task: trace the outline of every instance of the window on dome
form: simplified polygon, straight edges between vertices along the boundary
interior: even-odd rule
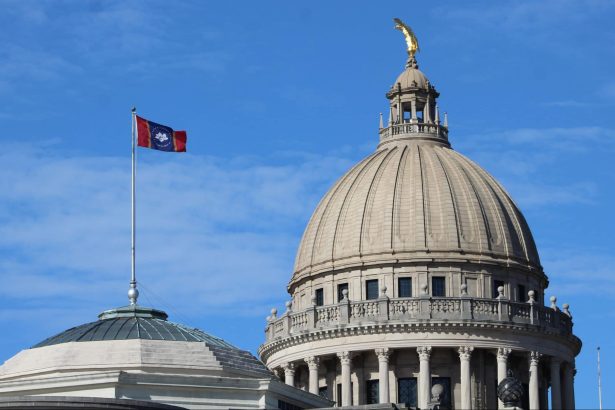
[[[366,298],[367,300],[376,299],[378,298],[378,280],[369,280],[367,281],[366,282]]]
[[[408,277],[403,277],[405,278],[399,278],[398,281],[398,297],[412,297],[412,278]]]
[[[432,277],[432,296],[438,297],[442,297],[446,296],[445,279],[444,277]]]
[[[503,288],[504,286],[504,281],[498,280],[494,280],[493,283],[493,298],[497,298],[499,296],[498,287],[502,286]]]
[[[348,291],[348,283],[341,283],[343,284],[338,284],[337,289],[337,301],[338,303],[342,301],[343,299],[343,292],[344,290]]]
[[[323,288],[320,288],[315,290],[316,306],[323,306],[324,304],[324,292]]]

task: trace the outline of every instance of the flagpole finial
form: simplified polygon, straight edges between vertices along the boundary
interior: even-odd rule
[[[128,297],[131,305],[136,305],[139,294],[139,292],[136,287],[136,282],[130,282],[130,287],[128,291]]]
[[[136,108],[134,105],[131,110],[131,112],[134,112],[132,113],[136,112]]]

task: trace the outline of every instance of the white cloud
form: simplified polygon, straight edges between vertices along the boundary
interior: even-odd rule
[[[145,285],[144,296],[164,295],[165,300],[173,300],[179,311],[195,305],[198,311],[234,311],[262,315],[269,301],[280,297],[291,272],[296,241],[314,206],[329,184],[351,164],[347,159],[333,156],[309,159],[269,166],[262,160],[239,158],[228,160],[182,154],[164,154],[152,151],[142,151],[138,172],[138,279]],[[4,285],[0,290],[0,295],[9,300],[19,300],[27,288],[29,301],[37,305],[72,305],[124,303],[130,268],[130,158],[72,156],[67,157],[23,147],[14,147],[0,155],[4,170],[0,178],[0,275]]]

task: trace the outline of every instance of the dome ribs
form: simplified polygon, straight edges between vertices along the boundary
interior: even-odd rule
[[[379,154],[377,151],[357,164],[341,178],[334,185],[323,199],[321,203],[312,217],[304,234],[305,238],[301,240],[300,249],[306,248],[302,251],[310,254],[309,266],[314,265],[315,261],[317,249],[321,246],[323,231],[327,227],[324,223],[331,211],[331,204],[337,198],[337,194],[354,175],[358,173],[362,169],[364,164],[370,161]],[[295,271],[297,272],[301,269],[305,268],[306,264],[299,264],[297,261]],[[308,235],[308,230],[316,226],[312,240]],[[322,212],[318,213],[321,208]]]
[[[384,238],[383,231],[386,227],[382,226],[387,222],[385,216],[387,212],[385,211],[386,201],[386,197],[377,203],[375,202],[379,191],[386,190],[387,187],[380,184],[383,174],[387,171],[389,163],[391,162],[394,155],[399,151],[397,147],[393,147],[387,154],[378,167],[373,177],[368,190],[364,206],[359,236],[359,242],[358,249],[361,256],[364,252],[363,245],[365,240],[369,242],[368,245],[374,244],[374,241],[369,241],[378,235],[382,239]],[[371,235],[371,227],[376,230],[375,235]],[[378,220],[375,224],[371,221],[375,216]]]
[[[456,193],[454,187],[451,183],[450,179],[449,174],[440,157],[437,152],[438,148],[432,148],[434,156],[438,161],[443,173],[445,180],[447,184],[454,218],[454,223],[455,231],[454,236],[456,240],[456,244],[458,248],[461,248],[461,234],[462,230],[461,221],[458,214],[459,212],[458,205],[456,199]],[[451,224],[446,224],[449,226]]]
[[[390,248],[393,253],[395,249],[394,237],[395,239],[395,226],[396,228],[395,220],[396,214],[399,220],[399,211],[398,207],[401,206],[399,199],[401,195],[400,191],[402,191],[398,188],[400,181],[400,174],[405,168],[409,149],[406,144],[403,149],[398,163],[393,192],[393,195],[391,209],[391,220],[390,243]],[[399,229],[397,233],[399,234]]]
[[[492,241],[493,237],[491,228],[491,224],[488,217],[483,200],[480,195],[477,188],[472,180],[471,176],[468,174],[467,170],[462,167],[458,167],[461,173],[464,175],[464,179],[471,189],[475,200],[478,206],[483,224],[485,236],[485,244],[487,250],[492,251]],[[479,251],[482,255],[483,249],[482,245],[483,241],[483,238],[480,231],[480,224],[478,216],[476,216],[475,225],[476,226],[479,244]],[[450,161],[458,163],[454,156],[449,157]],[[472,207],[476,211],[476,207]]]
[[[455,214],[454,207],[449,203],[445,201],[445,197],[451,198],[444,193],[442,184],[443,178],[440,171],[434,162],[433,147],[429,146],[418,146],[421,153],[421,157],[424,168],[423,176],[425,177],[426,197],[426,212],[428,224],[427,237],[428,247],[430,251],[444,249],[449,249],[451,245],[449,230],[452,225],[457,231],[457,226],[454,215],[451,219],[451,216]],[[444,212],[446,208],[451,212]]]
[[[507,209],[506,215],[512,218],[512,222],[516,236],[514,239],[523,250],[523,255],[528,262],[531,260],[529,254],[527,246],[527,237],[529,237],[531,246],[535,247],[532,237],[524,232],[529,231],[527,223],[513,200],[507,192],[499,182],[484,170],[480,169],[482,171],[483,177],[489,180],[498,191],[500,196],[501,196],[505,199],[500,202]],[[537,252],[534,252],[536,259],[538,261],[538,256]]]
[[[517,250],[519,247],[523,248],[519,240],[517,229],[510,216],[510,208],[505,204],[510,199],[506,194],[503,199],[501,196],[501,187],[499,187],[499,193],[493,186],[495,181],[487,176],[487,173],[475,164],[466,158],[462,157],[464,162],[470,167],[490,193],[490,197],[495,201],[493,209],[497,211],[500,222],[502,235],[504,239],[507,258],[515,257],[519,257]],[[504,228],[504,224],[506,224],[506,229]]]
[[[372,172],[376,173],[389,153],[389,149],[385,150],[379,151],[380,155],[372,158],[372,160],[365,164],[351,183],[342,200],[337,217],[333,234],[333,241],[331,249],[331,262],[335,261],[336,257],[340,257],[347,256],[344,251],[359,252],[359,240],[361,232],[361,223],[364,211],[365,199],[358,200],[358,204],[363,204],[362,210],[349,206],[353,201],[348,200],[354,197],[356,193],[360,199],[364,193],[366,199],[371,183],[368,187],[360,183]],[[361,211],[361,215],[353,215],[353,217],[349,218],[350,224],[346,223],[346,218],[349,213],[357,213]],[[373,175],[370,182],[373,181]],[[379,158],[379,162],[375,159]]]
[[[479,193],[483,199],[482,203],[489,203],[489,206],[484,208],[487,219],[491,218],[495,221],[491,224],[495,229],[491,230],[492,234],[492,252],[498,252],[503,253],[507,259],[510,257],[509,239],[504,226],[502,211],[499,201],[496,194],[488,185],[487,181],[485,181],[477,170],[472,166],[473,164],[460,154],[456,156],[461,166],[474,181]]]
[[[424,175],[423,164],[420,147],[417,144],[418,166],[420,173],[420,183],[421,191],[420,189],[421,197],[422,212],[423,222],[422,226],[423,238],[423,245],[425,249],[428,249],[428,238],[427,232],[429,228],[428,208],[426,203],[425,196],[425,180]]]

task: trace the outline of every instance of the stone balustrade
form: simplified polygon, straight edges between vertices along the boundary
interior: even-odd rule
[[[448,141],[448,128],[439,124],[431,123],[403,123],[399,124],[393,124],[385,128],[380,129],[380,141],[383,142],[395,136],[403,134],[432,134],[436,138]]]
[[[565,336],[572,336],[572,320],[567,305],[563,312],[557,308],[542,306],[531,300],[526,303],[515,302],[502,298],[490,299],[466,297],[433,297],[427,296],[414,298],[394,298],[382,297],[378,299],[361,301],[350,301],[346,299],[336,305],[312,306],[304,310],[296,312],[289,310],[278,318],[274,308],[266,326],[266,342],[316,330],[334,328],[345,325],[356,325],[380,323],[395,323],[418,322],[428,320],[432,322],[444,321],[482,323],[492,323],[534,326]]]

